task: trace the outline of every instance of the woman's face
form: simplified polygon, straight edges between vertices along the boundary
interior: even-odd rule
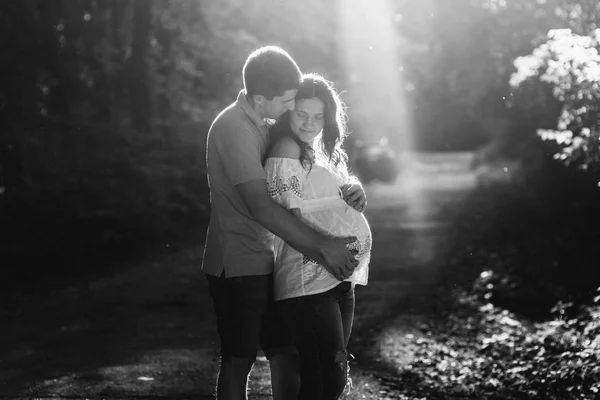
[[[291,112],[290,119],[291,128],[294,134],[302,141],[311,145],[316,136],[320,134],[324,125],[324,104],[321,99],[315,97],[312,98],[297,100],[295,104],[295,109]]]

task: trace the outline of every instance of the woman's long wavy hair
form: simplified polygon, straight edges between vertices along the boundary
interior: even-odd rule
[[[290,111],[286,112],[270,129],[270,148],[280,139],[285,136],[291,137],[300,147],[301,151],[299,159],[302,164],[310,170],[313,163],[308,151],[314,151],[316,163],[322,164],[344,180],[348,179],[347,155],[342,146],[345,139],[348,135],[346,124],[346,117],[345,108],[338,94],[335,90],[332,83],[319,74],[312,73],[303,75],[303,80],[295,98],[296,102],[303,99],[318,98],[324,103],[324,126],[317,148],[313,149],[306,143],[301,141],[292,131],[290,123]]]

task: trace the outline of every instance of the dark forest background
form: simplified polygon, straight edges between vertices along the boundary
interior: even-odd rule
[[[209,212],[203,149],[208,127],[218,112],[232,101],[242,86],[240,70],[248,53],[263,44],[278,44],[290,52],[303,70],[321,72],[343,89],[348,86],[349,70],[340,64],[339,22],[337,9],[344,2],[265,0],[259,2],[192,0],[24,0],[0,3],[0,71],[0,249],[3,278],[45,276],[139,254],[201,243]],[[544,210],[547,226],[556,232],[564,225],[576,230],[599,224],[590,220],[590,209],[598,206],[598,98],[600,94],[597,25],[600,12],[597,1],[545,0],[407,0],[391,2],[389,18],[394,20],[403,96],[408,100],[417,151],[478,151],[476,167],[483,180],[511,193],[527,193],[533,209]],[[356,128],[347,144],[350,154],[359,154],[357,144],[397,135],[394,131],[380,132],[377,137]],[[510,233],[495,226],[485,245],[477,245],[478,251],[486,252]],[[595,257],[593,244],[585,241],[578,258]],[[522,209],[508,201],[505,216]],[[588,231],[580,237],[597,238],[597,233]],[[350,102],[350,127],[355,125]]]

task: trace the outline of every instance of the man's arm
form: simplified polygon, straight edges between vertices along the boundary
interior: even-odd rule
[[[352,274],[357,263],[354,257],[345,245],[355,241],[356,237],[344,238],[334,238],[324,235],[305,224],[288,210],[271,199],[268,194],[265,180],[259,179],[239,184],[235,186],[249,210],[252,217],[267,229],[282,239],[295,249],[318,262],[322,265],[339,280],[345,279]]]

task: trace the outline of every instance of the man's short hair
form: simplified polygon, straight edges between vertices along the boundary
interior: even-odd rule
[[[248,57],[243,68],[243,75],[244,85],[247,96],[258,95],[263,95],[267,100],[271,100],[275,96],[282,96],[286,90],[298,89],[302,78],[301,72],[297,64],[287,52],[279,47],[275,46],[266,46],[253,51]]]

